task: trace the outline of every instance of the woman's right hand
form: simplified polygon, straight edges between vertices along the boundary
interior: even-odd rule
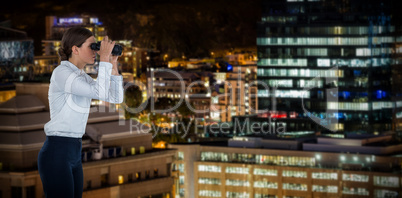
[[[105,36],[101,42],[100,50],[96,53],[98,53],[100,57],[100,61],[103,62],[109,62],[109,59],[111,55],[111,53],[114,47],[115,43],[115,41],[112,41],[108,39],[108,36]]]

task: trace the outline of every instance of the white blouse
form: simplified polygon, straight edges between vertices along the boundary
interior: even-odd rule
[[[93,99],[97,99],[113,103],[122,103],[124,94],[123,85],[123,79],[121,75],[117,76],[111,75],[113,64],[106,62],[100,62],[99,65],[98,75],[96,81],[91,77],[69,61],[61,61],[61,64],[55,68],[51,76],[48,95],[50,111],[50,121],[45,124],[44,129],[47,136],[58,136],[80,138],[84,135],[89,113],[91,101]]]

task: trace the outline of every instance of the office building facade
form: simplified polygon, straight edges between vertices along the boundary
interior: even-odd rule
[[[381,150],[402,150],[400,146],[392,146],[380,149],[361,143],[367,140],[351,140],[324,138],[317,138],[317,144],[287,139],[267,139],[247,137],[235,137],[227,142],[220,144],[216,142],[209,142],[194,144],[170,144],[168,147],[178,149],[177,157],[173,165],[173,174],[176,178],[175,187],[178,197],[190,197],[201,198],[205,197],[252,198],[300,198],[323,197],[373,197],[380,198],[401,196],[401,159],[390,154],[384,155],[372,154]],[[350,151],[355,150],[366,151],[366,153],[340,152],[346,148]]]
[[[295,119],[300,119],[293,128],[287,127],[290,132],[298,127],[307,128],[311,130],[326,130],[342,132],[356,132],[379,133],[395,129],[395,113],[393,109],[402,105],[398,97],[400,92],[392,88],[398,80],[392,77],[392,68],[400,64],[394,55],[399,53],[396,47],[402,40],[401,34],[392,17],[392,1],[332,0],[268,0],[263,2],[262,17],[258,27],[257,45],[258,49],[258,80],[269,87],[260,86],[258,92],[260,110],[269,110],[261,116],[270,117],[272,114],[285,123]]]

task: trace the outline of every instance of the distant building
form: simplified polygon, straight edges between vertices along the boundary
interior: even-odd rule
[[[148,89],[149,91],[148,96],[152,96],[156,98],[160,98],[164,97],[172,99],[176,99],[185,98],[192,94],[201,93],[206,93],[205,82],[201,81],[201,77],[195,73],[191,72],[179,72],[172,70],[153,70],[148,73],[147,84],[148,82]]]
[[[210,59],[204,58],[206,59],[199,59],[181,60],[172,60],[168,62],[168,68],[177,68],[192,69],[211,68],[211,65],[215,64],[215,60],[214,59]]]
[[[107,32],[105,27],[101,21],[99,21],[98,17],[94,16],[84,15],[79,16],[46,16],[46,35],[44,40],[42,40],[43,48],[43,55],[49,56],[54,55],[58,55],[57,52],[61,44],[61,40],[64,33],[69,28],[78,26],[80,27],[84,27],[88,29],[94,33],[96,40],[101,41],[103,37],[107,35]]]
[[[221,77],[220,73],[216,73],[215,76],[219,77],[217,80],[218,91],[212,95],[212,99],[214,107],[214,119],[218,115],[215,113],[219,112],[219,117],[221,122],[232,122],[232,117],[236,116],[249,115],[256,114],[258,107],[257,88],[256,77],[256,72],[257,66],[254,64],[250,65],[233,65],[232,71],[226,73],[226,77]]]
[[[53,70],[60,64],[60,60],[58,55],[46,55],[42,56],[35,56],[34,59],[34,63],[35,65],[34,70],[34,74],[36,78],[43,76],[46,78],[46,76],[48,80],[50,83],[50,77]]]
[[[376,198],[399,197],[402,193],[402,180],[401,167],[402,159],[395,154],[402,151],[402,146],[393,143],[391,136],[373,136],[353,137],[342,139],[329,138],[318,136],[307,136],[296,138],[283,138],[277,137],[267,138],[242,136],[244,137],[234,137],[226,141],[202,142],[191,144],[170,144],[169,148],[179,149],[173,167],[173,173],[176,177],[175,192],[181,197],[237,197],[276,198],[349,197],[372,197]]]
[[[0,76],[1,82],[11,82],[27,80],[32,80],[34,72],[34,50],[33,39],[28,37],[26,33],[18,30],[0,26]]]
[[[147,71],[151,68],[159,68],[164,67],[165,63],[160,57],[160,53],[158,50],[152,49],[140,48],[132,46],[131,43],[124,45],[123,55],[118,59],[120,64],[119,66],[120,71],[130,73],[132,73],[133,77],[137,79],[141,78],[141,74],[146,76]]]
[[[239,52],[232,54],[231,52],[230,54],[225,56],[224,58],[229,64],[236,65],[246,65],[255,64],[257,60],[257,57],[256,52],[252,51],[248,51],[250,52],[245,52],[241,53]]]
[[[186,102],[189,104],[191,104],[191,109],[194,113],[195,114],[195,118],[200,119],[202,120],[200,121],[205,121],[209,119],[210,118],[211,108],[211,94],[208,94],[204,93],[202,94],[193,94],[186,98]]]
[[[87,198],[138,197],[157,197],[166,198],[173,197],[171,193],[173,182],[171,175],[171,165],[176,151],[168,149],[152,149],[152,134],[148,133],[150,129],[134,120],[120,120],[118,113],[105,106],[92,106],[98,110],[90,114],[83,141],[82,157],[84,174],[84,190],[83,197]],[[47,101],[48,83],[22,83],[16,85],[17,96],[5,102],[0,104],[0,197],[40,198],[44,196],[41,181],[37,169],[37,160],[38,154],[45,140],[44,125],[50,118]]]

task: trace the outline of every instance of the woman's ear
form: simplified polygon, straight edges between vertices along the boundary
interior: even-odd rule
[[[72,53],[76,55],[78,55],[79,51],[79,49],[75,44],[72,48]]]

